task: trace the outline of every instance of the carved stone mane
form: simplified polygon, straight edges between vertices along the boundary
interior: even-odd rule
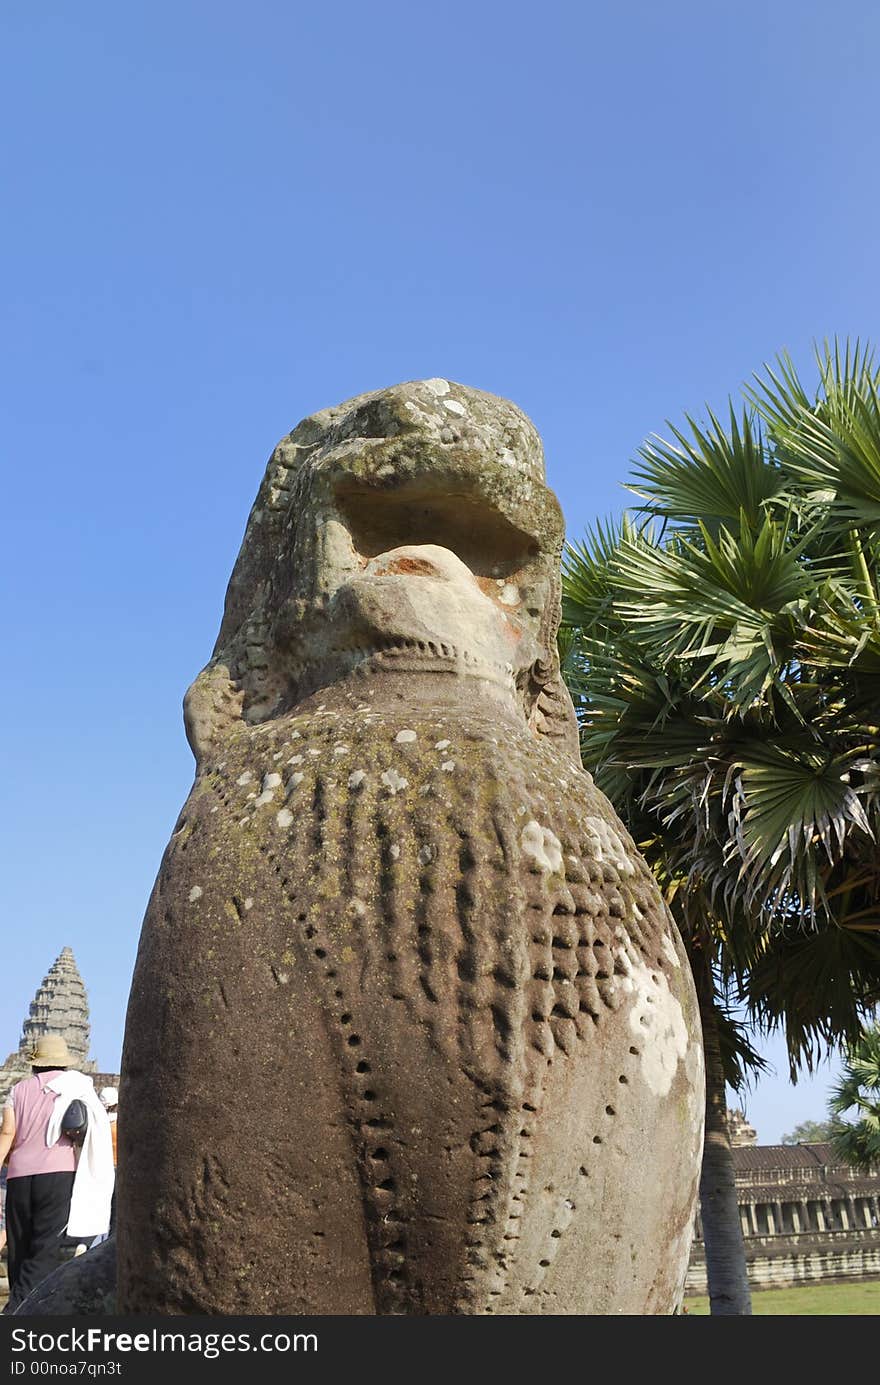
[[[702,1062],[695,994],[680,941],[649,872],[615,814],[580,766],[576,723],[555,655],[563,517],[545,482],[540,441],[531,423],[511,403],[439,379],[367,394],[305,420],[275,449],[249,520],[212,659],[186,695],[186,723],[198,776],[170,841],[145,919],[126,1025],[120,1122],[119,1311],[174,1313],[663,1313],[675,1310],[686,1274],[702,1142]]]

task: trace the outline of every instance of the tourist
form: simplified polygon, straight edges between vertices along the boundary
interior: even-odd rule
[[[5,1249],[7,1241],[6,1228],[5,1207],[7,1176],[7,1171],[4,1164],[0,1169],[0,1256]]]
[[[5,1103],[0,1131],[0,1163],[9,1158],[6,1205],[9,1299],[3,1313],[13,1313],[29,1294],[63,1259],[66,1238],[90,1239],[108,1229],[114,1176],[109,1119],[89,1077],[75,1069],[64,1037],[54,1034],[39,1036],[29,1057],[33,1076],[14,1084]],[[82,1100],[88,1112],[88,1127],[80,1150],[61,1131],[63,1116],[71,1100]]]
[[[40,1036],[29,1057],[33,1075],[14,1084],[5,1102],[0,1129],[0,1165],[9,1157],[6,1200],[9,1298],[3,1313],[11,1313],[33,1288],[61,1262],[76,1167],[76,1149],[64,1136],[50,1147],[45,1139],[55,1105],[55,1093],[47,1090],[46,1082],[70,1069],[71,1059],[65,1040],[59,1035]]]
[[[98,1094],[100,1102],[106,1110],[110,1127],[114,1176],[114,1182],[110,1208],[110,1218],[108,1230],[97,1234],[88,1241],[82,1240],[77,1244],[74,1255],[79,1256],[107,1239],[111,1231],[115,1229],[116,1192],[115,1183],[115,1173],[117,1161],[117,1116],[118,1094],[116,1087],[105,1086]]]
[[[115,1181],[112,1132],[108,1114],[96,1091],[92,1079],[78,1071],[62,1071],[46,1081],[46,1089],[55,1094],[55,1102],[46,1133],[47,1144],[51,1145],[63,1138],[62,1125],[64,1114],[72,1101],[79,1100],[87,1107],[88,1119],[85,1135],[77,1152],[77,1162],[70,1203],[70,1215],[66,1230],[69,1237],[78,1241],[75,1254],[80,1254],[105,1239],[109,1231],[111,1204]]]
[[[118,1102],[118,1090],[114,1087],[106,1086],[99,1092],[99,1098],[107,1111],[111,1132],[114,1172],[117,1166]],[[110,1219],[110,1231],[115,1230],[116,1208],[116,1191],[114,1178],[114,1188],[111,1202]]]
[[[117,1163],[117,1122],[118,1092],[115,1087],[106,1086],[99,1092],[99,1098],[106,1110],[111,1127],[111,1131],[114,1168]]]

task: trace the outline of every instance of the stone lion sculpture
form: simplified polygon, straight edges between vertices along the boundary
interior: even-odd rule
[[[119,1312],[219,1314],[661,1314],[676,1311],[687,1267],[702,1146],[703,1068],[695,994],[683,947],[651,876],[618,818],[580,764],[576,723],[555,655],[563,517],[544,479],[541,443],[530,421],[508,401],[435,378],[364,395],[306,419],[275,449],[248,522],[213,657],[186,695],[185,725],[197,763],[195,783],[172,834],[146,914],[127,1014],[120,1092]]]

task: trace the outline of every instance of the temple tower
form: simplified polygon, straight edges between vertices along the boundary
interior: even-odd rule
[[[90,1026],[87,994],[72,951],[69,947],[65,947],[45,976],[30,1005],[28,1016],[23,1022],[20,1043],[0,1067],[0,1100],[4,1099],[13,1084],[32,1073],[28,1057],[37,1038],[45,1034],[60,1034],[65,1038],[75,1066],[81,1071],[91,1074],[97,1069],[94,1060],[89,1060]]]
[[[757,1133],[747,1120],[743,1111],[739,1109],[728,1109],[727,1114],[728,1128],[731,1146],[735,1147],[754,1146],[757,1142]]]
[[[27,1055],[39,1037],[46,1034],[59,1034],[65,1038],[75,1065],[82,1070],[87,1063],[90,1040],[90,1026],[87,994],[72,951],[68,946],[64,948],[44,978],[30,1005],[28,1018],[24,1021],[19,1050],[23,1055]]]

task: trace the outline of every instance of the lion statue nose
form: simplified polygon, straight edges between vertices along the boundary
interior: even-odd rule
[[[390,576],[433,578],[438,581],[475,583],[475,579],[469,567],[451,550],[435,544],[401,546],[376,556],[368,562],[364,571],[365,575],[381,577]]]

